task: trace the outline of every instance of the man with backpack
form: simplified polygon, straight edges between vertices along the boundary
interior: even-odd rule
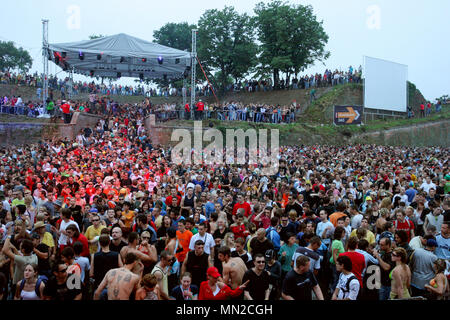
[[[357,300],[358,295],[360,288],[360,283],[356,276],[351,272],[352,267],[352,263],[351,259],[347,256],[340,255],[336,260],[336,269],[340,274],[337,286],[332,296],[332,300]]]
[[[415,226],[414,228],[414,223],[406,217],[406,213],[401,209],[397,209],[395,213],[397,219],[393,222],[394,226],[397,231],[402,230],[406,231],[408,238],[407,240],[408,242],[415,236],[414,233]]]
[[[266,231],[266,238],[270,240],[270,241],[273,245],[273,249],[277,252],[280,250],[281,246],[281,239],[279,233],[280,230],[281,232],[281,228],[279,225],[279,218],[275,216],[271,218],[271,225]],[[259,252],[264,254],[265,252],[264,250],[263,252]],[[254,255],[254,252],[252,252],[252,255]],[[259,230],[257,232],[259,235]]]

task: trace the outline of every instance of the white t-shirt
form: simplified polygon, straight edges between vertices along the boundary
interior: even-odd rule
[[[361,214],[360,214],[353,216],[353,218],[351,220],[351,228],[354,229],[358,229],[360,227],[361,223],[362,220],[364,216]]]
[[[432,181],[429,185],[426,181],[422,183],[420,187],[422,189],[428,194],[429,193],[429,189],[432,188],[436,189],[436,186]]]
[[[421,237],[420,236],[416,236],[410,240],[409,245],[411,248],[415,250],[420,248],[424,248],[424,247],[421,241]]]
[[[73,220],[69,220],[67,223],[63,220],[62,219],[59,230],[60,232],[63,230],[65,231],[68,226],[73,224],[73,226],[74,224],[79,231],[79,229],[78,224],[74,221]],[[58,244],[61,245],[67,245],[68,237],[62,233],[61,233],[59,237]]]
[[[324,231],[327,227],[331,227],[331,228],[326,234],[327,238],[322,239],[322,242],[327,245],[329,245],[331,241],[331,237],[334,231],[334,225],[329,221],[325,221],[327,222],[319,222],[316,229],[316,234],[320,237],[322,238],[322,235]]]
[[[341,273],[338,281],[337,288],[339,288],[339,292],[337,297],[339,300],[343,300],[348,298],[351,300],[356,300],[357,297],[360,289],[360,284],[358,280],[356,278],[350,281],[349,286],[349,290],[350,291],[346,292],[347,288],[346,289],[347,282],[350,277],[355,275],[353,273],[349,273],[348,275]]]
[[[200,236],[200,234],[198,233],[193,236],[192,237],[190,241],[189,248],[190,250],[194,250],[196,240],[202,240],[204,243],[204,252],[208,254],[209,255],[211,251],[211,247],[212,249],[215,245],[215,242],[211,234],[207,233],[204,234],[204,236]]]

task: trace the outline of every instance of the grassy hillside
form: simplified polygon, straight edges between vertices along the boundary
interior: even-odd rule
[[[328,124],[333,122],[333,107],[336,105],[353,105],[362,106],[364,102],[363,98],[364,92],[362,84],[346,84],[333,87],[333,89],[326,93],[314,102],[306,111],[301,120],[306,122],[315,124],[319,123]],[[409,104],[417,116],[420,112],[420,104],[426,102],[426,101],[421,92],[416,87],[413,83],[408,82]]]

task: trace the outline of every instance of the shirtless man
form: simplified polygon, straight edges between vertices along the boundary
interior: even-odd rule
[[[247,268],[244,262],[241,258],[237,257],[231,257],[231,252],[230,248],[226,246],[219,247],[218,256],[219,259],[222,263],[223,267],[223,279],[224,283],[230,286],[234,290],[242,284],[242,280],[244,275],[247,270]]]
[[[131,232],[128,236],[128,245],[122,248],[120,254],[123,262],[128,253],[131,252],[135,254],[139,260],[134,270],[131,270],[138,275],[141,271],[139,269],[144,267],[143,262],[144,264],[151,263],[155,263],[157,260],[157,252],[155,246],[147,243],[149,242],[144,241],[140,244],[143,246],[147,246],[148,255],[137,249],[139,239],[139,235],[135,232]]]
[[[132,272],[138,262],[138,259],[136,254],[132,252],[128,252],[125,257],[125,266],[121,268],[112,269],[106,273],[104,278],[95,292],[94,296],[94,300],[99,300],[101,292],[107,287],[108,296],[108,300],[130,300],[130,295],[138,289],[138,285],[142,274],[137,275]]]

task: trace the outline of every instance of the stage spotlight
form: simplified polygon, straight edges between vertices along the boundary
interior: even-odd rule
[[[175,59],[175,64],[179,64],[180,63],[180,59],[178,58]]]
[[[117,74],[117,78],[121,78],[121,74],[122,76],[121,72],[118,72]]]
[[[125,58],[123,57],[120,58],[120,63],[123,63],[125,60]]]
[[[80,60],[84,60],[84,53],[80,51],[79,54],[79,58]]]
[[[163,64],[163,57],[161,56],[160,55],[157,59],[159,64],[161,64],[159,65]]]
[[[147,58],[142,58],[142,62],[145,63],[147,62]]]

